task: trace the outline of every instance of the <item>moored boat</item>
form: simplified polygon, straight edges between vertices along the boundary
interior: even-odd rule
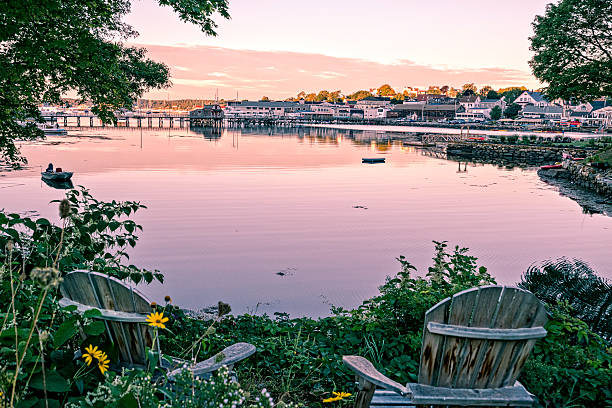
[[[362,158],[362,163],[385,163],[386,158]]]
[[[555,164],[553,165],[548,165],[542,166],[539,168],[543,170],[556,169],[561,169],[563,167],[562,164]]]
[[[73,172],[67,172],[61,171],[57,172],[50,172],[44,171],[46,172],[41,172],[41,175],[44,180],[55,181],[66,181],[70,180],[73,174]]]

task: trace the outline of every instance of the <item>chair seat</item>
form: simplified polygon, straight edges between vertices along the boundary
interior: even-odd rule
[[[455,389],[429,386],[413,383],[409,383],[406,387],[411,390],[412,395],[404,397],[392,391],[382,390],[378,390],[375,392],[371,402],[371,407],[381,408],[392,407],[396,408],[401,407],[408,408],[417,405],[442,405],[465,406],[501,406],[524,407],[531,407],[534,401],[532,396],[518,381],[515,386],[489,389]]]

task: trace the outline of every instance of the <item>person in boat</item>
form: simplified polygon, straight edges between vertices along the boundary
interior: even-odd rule
[[[54,171],[54,167],[52,163],[49,163],[49,164],[46,170],[45,171],[45,172],[52,173]]]

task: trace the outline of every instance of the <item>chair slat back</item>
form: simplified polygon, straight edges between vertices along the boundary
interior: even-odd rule
[[[74,271],[66,275],[60,287],[61,294],[67,298],[79,303],[101,309],[147,314],[151,313],[152,309],[149,301],[143,294],[119,280],[100,273],[85,271]],[[146,357],[145,349],[152,346],[153,331],[149,326],[137,323],[109,321],[105,321],[107,333],[116,346],[118,350],[121,363],[128,366],[140,366],[145,365]]]
[[[516,331],[510,329],[519,329],[543,327],[547,320],[546,312],[544,306],[532,293],[518,288],[498,286],[487,286],[466,290],[440,302],[426,313],[419,374],[419,384],[451,388],[494,388],[513,386],[538,337],[545,335],[545,330]],[[477,335],[462,327],[484,328],[492,330],[478,330]],[[436,323],[437,334],[429,331],[427,326],[431,322]],[[455,335],[441,334],[440,326],[455,329],[446,331]],[[521,332],[521,336],[513,335]]]

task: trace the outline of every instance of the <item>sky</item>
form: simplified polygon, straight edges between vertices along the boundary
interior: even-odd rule
[[[531,34],[531,23],[537,14],[543,14],[548,0],[516,0],[510,1],[488,0],[379,0],[375,1],[353,0],[229,0],[230,21],[217,16],[218,37],[207,37],[195,26],[181,21],[171,8],[159,6],[156,0],[135,0],[126,20],[141,34],[131,42],[146,47],[152,59],[165,62],[170,68],[173,86],[165,91],[151,92],[146,96],[165,99],[190,98],[212,99],[217,91],[220,98],[258,99],[265,95],[273,99],[282,99],[296,95],[299,91],[341,90],[346,94],[362,89],[370,89],[388,83],[398,91],[407,86],[425,87],[431,85],[459,87],[466,82],[473,82],[478,86],[490,85],[495,88],[524,85],[532,89],[542,85],[531,75],[528,62],[531,57],[528,38]]]

